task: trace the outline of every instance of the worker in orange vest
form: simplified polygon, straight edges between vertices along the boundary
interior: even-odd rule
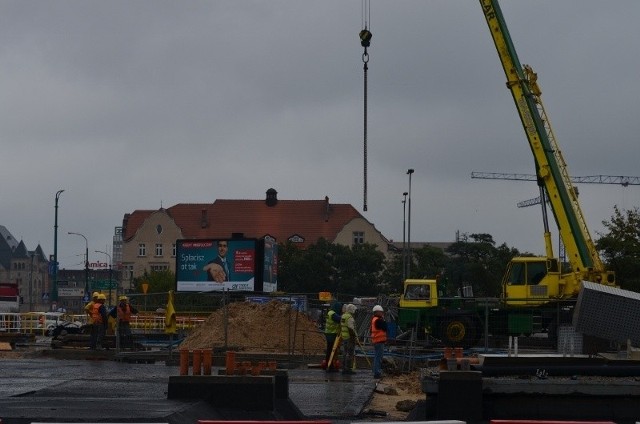
[[[384,351],[384,347],[387,340],[387,324],[384,318],[384,308],[380,305],[375,305],[372,310],[373,314],[371,325],[371,337],[374,348],[373,375],[375,379],[380,379],[382,376],[382,362]]]
[[[107,309],[105,305],[106,296],[99,292],[97,300],[91,307],[91,317],[92,323],[91,328],[90,349],[95,350],[102,350],[103,348],[102,344],[106,330],[108,315]]]
[[[118,299],[119,301],[118,305],[111,311],[110,315],[115,317],[117,320],[118,337],[120,338],[120,346],[123,348],[129,348],[133,349],[133,340],[130,325],[131,316],[139,313],[138,310],[130,304],[127,296],[122,295]]]
[[[85,305],[84,310],[87,316],[87,324],[90,325],[92,324],[92,320],[91,313],[93,306],[97,301],[99,296],[99,292],[93,292],[92,296],[92,300]]]

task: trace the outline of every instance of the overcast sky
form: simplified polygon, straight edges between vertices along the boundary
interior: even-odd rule
[[[456,233],[491,233],[497,243],[536,253],[544,253],[540,207],[518,208],[517,203],[539,195],[533,182],[470,179],[471,171],[533,173],[533,160],[478,1],[438,0],[371,1],[368,85],[368,211],[363,212],[363,51],[357,35],[362,28],[362,0],[61,1],[0,0],[0,133],[1,147],[0,222],[31,250],[40,244],[47,255],[53,254],[55,192],[65,189],[59,201],[58,257],[62,268],[82,268],[85,241],[67,232],[83,233],[88,239],[90,261],[107,259],[94,250],[111,251],[112,234],[126,213],[182,203],[206,203],[221,199],[263,199],[268,188],[276,188],[280,199],[321,199],[352,204],[389,239],[403,240],[403,193],[409,189],[408,168],[412,168],[411,241],[454,241]],[[593,0],[508,0],[501,5],[521,62],[532,66],[538,74],[544,103],[571,175],[640,175],[639,162],[640,1],[634,0],[599,1]],[[594,238],[613,213],[613,205],[629,209],[640,205],[640,186],[580,185],[581,205]]]

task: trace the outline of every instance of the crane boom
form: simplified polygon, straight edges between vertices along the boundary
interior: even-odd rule
[[[537,82],[537,76],[529,66],[521,65],[497,0],[479,0],[507,80],[507,86],[511,93],[535,161],[537,179],[544,188],[565,247],[572,274],[559,275],[555,284],[548,282],[539,286],[544,290],[521,291],[528,296],[537,293],[541,297],[559,296],[564,297],[577,294],[582,280],[588,280],[613,284],[615,279],[612,273],[606,271],[589,232],[564,160],[556,142],[551,126],[540,97],[541,91]],[[557,264],[549,265],[553,258],[548,258],[547,275],[557,271]]]
[[[596,184],[601,184],[620,185],[624,187],[631,185],[640,185],[640,177],[634,176],[622,176],[600,175],[592,175],[586,176],[571,177],[570,179],[573,184],[579,183]],[[507,173],[481,172],[471,172],[471,179],[498,179],[505,180],[528,181],[537,181],[537,176],[533,174]]]

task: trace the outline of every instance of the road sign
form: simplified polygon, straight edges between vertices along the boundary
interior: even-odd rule
[[[100,290],[117,289],[117,282],[115,281],[103,280],[93,281],[92,286],[94,290]]]

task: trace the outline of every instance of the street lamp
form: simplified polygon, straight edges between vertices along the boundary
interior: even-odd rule
[[[88,240],[83,234],[74,232],[68,232],[69,235],[77,235],[83,237],[85,241],[85,296],[88,296],[89,291],[88,278],[89,271],[88,270],[89,263],[88,260]]]
[[[57,242],[58,220],[58,201],[60,196],[65,190],[58,190],[55,195],[55,211],[54,234],[54,253],[53,280],[53,284],[51,293],[51,297],[50,297],[52,301],[57,300],[57,277],[58,271],[57,248]]]
[[[29,278],[29,312],[33,312],[33,265],[35,252],[31,251],[30,254],[31,260]]]
[[[407,262],[407,278],[410,278],[411,274],[410,273],[411,269],[412,255],[410,240],[411,232],[411,179],[413,172],[414,174],[414,169],[408,169],[407,173],[409,176],[409,180],[408,203],[408,218],[407,241],[407,247],[408,251]]]
[[[109,263],[109,302],[108,306],[110,307],[111,306],[112,294],[112,262],[111,255],[105,251],[95,250],[96,253],[100,253],[104,254],[108,257]]]
[[[403,236],[402,259],[403,259],[402,263],[403,269],[402,268],[403,278],[403,284],[406,279],[406,221],[406,204],[408,192],[403,192],[404,199],[402,200],[403,206]]]

